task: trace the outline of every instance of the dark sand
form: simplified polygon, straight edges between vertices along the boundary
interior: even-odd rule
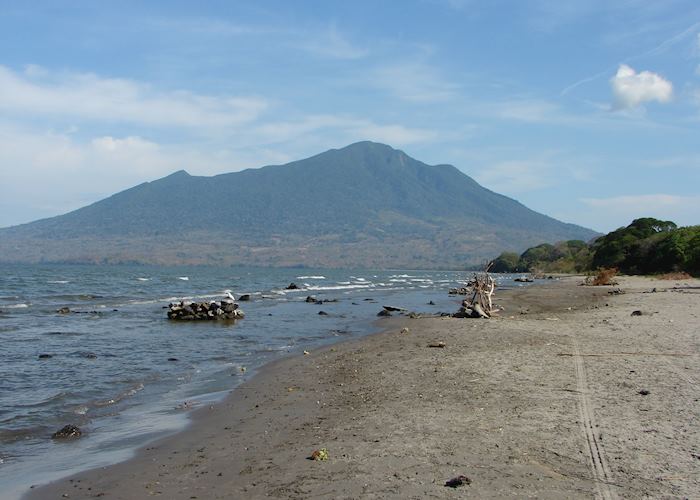
[[[171,499],[252,498],[506,498],[700,498],[699,340],[700,290],[664,291],[677,283],[625,277],[619,285],[628,293],[609,297],[609,287],[580,287],[576,278],[495,296],[507,309],[492,320],[442,318],[386,320],[387,332],[275,362],[237,389],[222,404],[197,410],[189,429],[150,445],[128,462],[87,472],[30,491],[29,499],[104,497],[126,499],[161,497]],[[472,483],[455,489],[444,487],[445,481],[459,475],[466,475]],[[329,450],[329,461],[310,461],[307,457],[322,446]],[[445,348],[430,348],[428,343],[445,342]],[[691,279],[680,286],[700,286]],[[643,316],[631,316],[632,310],[642,310]],[[656,287],[659,293],[642,293]]]

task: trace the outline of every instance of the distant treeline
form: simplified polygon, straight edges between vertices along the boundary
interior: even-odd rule
[[[629,226],[620,228],[589,243],[579,240],[571,240],[552,244],[542,244],[528,249],[520,255],[510,252],[504,252],[495,260],[491,270],[495,272],[549,272],[578,273],[592,271],[601,268],[616,268],[625,274],[659,274],[673,272],[686,272],[696,276],[700,275],[700,226],[679,227],[671,221],[663,221],[652,218],[641,218],[633,221]]]

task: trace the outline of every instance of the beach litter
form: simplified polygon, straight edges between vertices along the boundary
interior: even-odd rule
[[[326,448],[322,448],[318,450],[314,450],[310,456],[308,458],[309,460],[320,461],[325,461],[329,459],[329,454]]]
[[[455,488],[471,484],[471,479],[464,475],[460,475],[445,482],[445,487]]]
[[[428,347],[433,348],[443,348],[447,345],[443,342],[442,341],[438,342],[435,342],[428,344]]]

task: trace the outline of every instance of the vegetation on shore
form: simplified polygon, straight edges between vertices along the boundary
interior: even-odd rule
[[[621,228],[595,239],[588,243],[580,240],[563,241],[556,244],[542,244],[528,249],[520,255],[510,252],[504,252],[496,258],[492,267],[492,272],[552,272],[575,273],[588,272],[602,268],[615,268],[626,274],[657,274],[677,272],[685,272],[695,276],[700,275],[700,226],[679,227],[671,221],[663,221],[652,218],[638,218],[626,227]]]

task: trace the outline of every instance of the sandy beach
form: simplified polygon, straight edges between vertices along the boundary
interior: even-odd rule
[[[581,277],[571,277],[497,295],[495,302],[506,309],[491,320],[444,318],[394,318],[382,320],[385,332],[277,361],[238,388],[221,404],[196,410],[189,429],[144,447],[132,460],[31,489],[26,499],[87,498],[135,499],[155,497],[174,499],[255,498],[607,498],[700,498],[700,392],[695,384],[700,378],[700,280],[666,281],[622,276],[617,287],[580,287]],[[455,488],[445,487],[446,480],[462,475],[471,483]],[[326,448],[330,457],[325,461],[308,460],[314,450]]]

